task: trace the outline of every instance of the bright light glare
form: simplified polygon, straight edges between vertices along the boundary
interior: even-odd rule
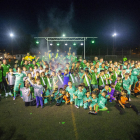
[[[63,34],[63,37],[65,37],[65,34]]]
[[[72,44],[75,46],[76,44],[77,43]]]
[[[57,47],[58,46],[61,44],[57,43]]]
[[[54,44],[51,43],[50,45],[52,46]]]
[[[10,37],[13,37],[14,36],[13,33],[10,33]]]
[[[112,36],[113,37],[117,35],[115,32]]]
[[[67,46],[69,44],[66,43],[65,45]]]
[[[83,45],[83,43],[80,44]]]

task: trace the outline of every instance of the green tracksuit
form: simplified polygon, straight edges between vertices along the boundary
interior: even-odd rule
[[[127,95],[128,93],[130,96],[130,92],[129,88],[131,84],[131,81],[129,77],[126,81],[124,77],[123,82],[123,89],[127,90]]]
[[[131,85],[133,85],[134,83],[134,86],[137,81],[138,81],[137,76],[139,75],[139,71],[138,68],[134,68],[131,73]]]
[[[12,73],[15,75],[16,79],[15,79],[14,92],[14,97],[16,97],[16,94],[19,90],[19,83],[20,85],[21,83],[20,88],[24,87],[24,83],[23,78],[26,77],[26,74],[22,73]],[[22,92],[20,92],[20,96],[22,96]]]
[[[78,97],[76,98],[75,99],[75,106],[76,104],[79,108],[79,106],[82,107],[83,106],[83,102],[84,92],[82,91],[81,93],[78,89],[74,94],[76,94],[74,95]]]

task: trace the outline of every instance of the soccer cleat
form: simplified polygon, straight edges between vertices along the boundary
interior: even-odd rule
[[[76,108],[80,108],[76,105],[75,106]]]
[[[95,115],[97,115],[97,112],[92,113]]]
[[[15,100],[15,97],[12,99]]]
[[[130,97],[129,100],[130,101],[131,101]]]
[[[40,107],[38,106],[37,104],[36,108]]]

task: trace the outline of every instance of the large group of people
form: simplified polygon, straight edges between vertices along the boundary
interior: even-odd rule
[[[94,61],[83,59],[81,57],[77,58],[74,52],[72,54],[70,47],[66,56],[62,55],[58,49],[56,54],[52,53],[50,49],[42,58],[36,57],[31,56],[28,52],[27,56],[22,58],[22,61],[15,60],[14,65],[8,64],[6,59],[0,60],[0,87],[1,93],[4,92],[6,98],[12,96],[14,101],[20,96],[23,100],[25,102],[25,106],[34,105],[38,108],[40,106],[42,108],[48,106],[45,104],[51,104],[52,102],[56,102],[56,106],[60,106],[63,101],[65,104],[70,105],[74,104],[76,108],[80,108],[89,109],[89,114],[98,114],[98,111],[104,111],[108,110],[107,106],[109,103],[116,102],[115,106],[120,112],[120,114],[124,114],[124,108],[132,108],[139,116],[140,113],[134,105],[130,104],[131,100],[134,100],[130,97],[133,95],[136,99],[140,93],[140,61],[129,60],[127,61],[118,61],[120,62],[110,60],[105,62],[101,57],[98,61],[98,57],[94,57]]]

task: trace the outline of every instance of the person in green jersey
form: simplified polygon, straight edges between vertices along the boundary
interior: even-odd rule
[[[49,104],[47,103],[51,101],[51,96],[49,90],[48,90],[46,85],[43,87],[45,88],[44,95],[44,104]]]
[[[53,86],[52,78],[51,78],[50,74],[48,74],[46,75],[47,79],[47,89],[51,91],[49,92],[52,92]]]
[[[115,90],[116,90],[121,92],[123,84],[122,83],[122,79],[121,75],[118,75],[117,80],[116,87],[115,85]]]
[[[98,106],[97,104],[95,110],[96,108],[96,112],[94,112],[94,115],[97,115],[99,109],[99,111],[107,111],[108,109],[106,106],[107,99],[111,98],[109,97],[111,96],[107,96],[107,92],[106,91],[102,91],[104,92],[102,93],[100,98],[98,98]]]
[[[91,82],[92,92],[94,89],[98,89],[98,82],[99,74],[97,72],[97,67],[96,69],[95,67],[94,72],[91,73]]]
[[[121,73],[118,71],[118,67],[116,67],[114,68],[113,77],[113,81],[111,82],[115,83],[115,80],[116,82],[118,75]]]
[[[42,60],[45,61],[49,62],[49,56],[47,52],[46,51],[42,57]]]
[[[17,71],[19,71],[17,73],[13,73],[14,76],[15,74],[16,80],[15,78],[14,92],[14,96],[13,100],[15,100],[16,96],[17,92],[18,94],[19,89],[19,85],[20,83],[20,88],[24,87],[24,83],[23,78],[26,77],[26,74],[22,73],[22,71],[20,67],[19,66]],[[20,95],[22,99],[22,92],[20,92]]]
[[[128,91],[127,92],[127,93],[129,101],[131,101],[130,97],[131,91],[130,93],[131,87],[131,81],[129,77],[129,73],[125,73],[125,78],[123,80],[123,89]]]
[[[93,65],[94,65],[98,64],[96,63],[99,62],[98,57],[94,57]]]
[[[105,79],[104,74],[104,70],[101,70],[99,77],[99,89],[103,87],[104,89],[105,85],[105,81],[104,83]]]
[[[29,86],[31,95],[33,100],[34,99],[36,98],[34,92],[34,88],[31,86]],[[31,81],[34,85],[35,83],[35,79],[33,78],[31,78]]]
[[[131,75],[131,85],[134,85],[132,84],[136,85],[135,84],[138,80],[137,77],[139,75],[138,66],[138,65],[137,62],[132,70]]]
[[[82,69],[81,67],[79,74],[78,72],[80,79],[80,83],[83,83],[83,81],[82,77],[84,73],[83,67]]]
[[[90,105],[92,98],[90,95],[90,94],[89,90],[86,94],[86,96],[84,96],[83,100],[84,104],[84,106],[83,104],[84,109],[88,109]]]
[[[78,108],[83,106],[83,102],[84,92],[82,90],[82,86],[80,84],[78,87],[78,90],[74,93],[75,97],[75,107]]]
[[[23,56],[21,63],[22,68],[24,65],[28,71],[29,69],[28,61],[26,59],[24,62],[24,58]]]
[[[45,76],[45,72],[42,72],[41,74],[40,81],[42,86],[48,85],[47,84],[47,77]]]
[[[69,81],[68,84],[67,88],[66,86],[66,90],[70,95],[70,104],[73,104],[74,100],[73,96],[74,98],[74,94],[76,90],[75,86],[73,86],[71,81]]]
[[[6,59],[4,59],[3,61],[3,65],[2,63],[1,65],[3,72],[3,80],[2,80],[4,85],[5,95],[5,96],[8,95],[7,86],[6,77],[6,73],[9,72],[10,65],[8,64],[7,63]]]
[[[94,92],[92,95],[90,107],[89,106],[90,109],[89,114],[97,113],[97,109],[96,111],[97,107],[96,107],[98,104],[98,99],[96,94]]]
[[[105,71],[104,77],[105,75],[105,83],[110,85],[111,83],[110,78],[110,74],[109,74],[107,69],[105,69],[104,73]]]
[[[83,76],[82,75],[83,82],[85,85],[85,87],[90,89],[90,85],[91,75],[89,74],[89,70],[85,70],[85,72]]]

